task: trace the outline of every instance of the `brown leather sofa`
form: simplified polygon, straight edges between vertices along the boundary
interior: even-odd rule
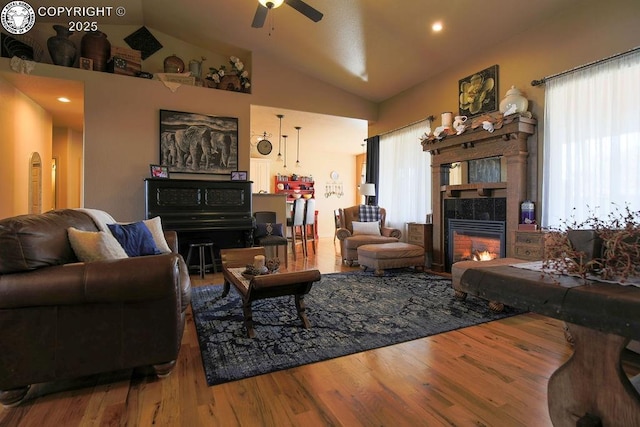
[[[78,261],[67,237],[67,227],[88,231],[98,231],[98,227],[89,215],[79,210],[63,209],[36,215],[23,215],[0,220],[0,391],[0,403],[6,406],[15,406],[25,398],[31,384],[71,378],[136,367],[152,366],[158,376],[168,375],[173,367],[179,352],[185,321],[185,311],[190,302],[191,285],[186,265],[177,251],[177,237],[175,232],[164,232],[171,253],[83,263]]]
[[[373,244],[398,242],[401,236],[401,230],[393,228],[385,227],[386,210],[380,206],[380,235],[376,235],[360,234],[354,235],[353,224],[351,223],[361,221],[360,214],[360,205],[340,209],[340,228],[335,232],[340,242],[342,261],[349,265],[353,265],[353,262],[358,260],[357,248],[362,245]]]

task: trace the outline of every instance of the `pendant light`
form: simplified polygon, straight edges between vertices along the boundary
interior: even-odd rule
[[[281,114],[276,115],[279,119],[280,124],[279,127],[279,142],[277,160],[279,162],[283,161],[281,152],[282,128],[282,118],[285,116]],[[286,168],[286,163],[285,166]]]
[[[298,168],[301,167],[301,164],[299,159],[300,145],[299,135],[301,127],[300,126],[296,126],[295,128],[297,131],[297,151],[296,162],[295,166]]]
[[[287,135],[282,135],[282,136],[284,140],[284,167],[286,170],[287,166]]]

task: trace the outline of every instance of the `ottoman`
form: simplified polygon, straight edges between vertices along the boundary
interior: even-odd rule
[[[424,268],[425,259],[424,254],[424,248],[420,246],[401,242],[390,242],[392,243],[374,244],[363,245],[357,248],[358,258],[358,262],[363,269],[371,268],[375,270],[374,274],[381,277],[384,273],[384,269],[394,268],[398,268],[414,266],[421,272]]]

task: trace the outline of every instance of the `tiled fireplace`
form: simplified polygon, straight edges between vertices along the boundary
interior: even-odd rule
[[[492,198],[476,199],[448,199],[444,201],[444,240],[446,244],[445,270],[450,272],[452,263],[465,260],[475,260],[482,261],[506,256],[506,198]]]
[[[506,117],[503,124],[492,133],[479,127],[454,136],[449,136],[440,141],[423,141],[423,150],[432,154],[433,256],[432,268],[437,271],[450,271],[452,263],[463,257],[470,256],[481,247],[485,247],[497,257],[513,256],[515,236],[520,217],[520,203],[527,199],[528,174],[527,170],[528,148],[527,139],[535,133],[536,120],[515,115]],[[459,171],[456,180],[451,179],[451,171],[455,166]],[[491,237],[493,243],[482,240]],[[467,230],[461,229],[460,225],[466,225]],[[451,241],[451,237],[457,237],[458,241]],[[462,250],[462,244],[470,246]],[[450,225],[456,226],[453,233]]]

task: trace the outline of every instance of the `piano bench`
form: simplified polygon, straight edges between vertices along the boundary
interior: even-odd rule
[[[207,268],[212,268],[214,273],[217,273],[215,258],[213,247],[213,242],[203,242],[199,243],[190,243],[186,261],[187,268],[190,270],[192,267],[191,263],[191,259],[193,254],[194,248],[198,249],[199,260],[199,264],[192,266],[198,268],[201,280],[203,279]],[[210,252],[211,264],[206,264],[205,255],[206,257],[205,250],[208,246]]]

